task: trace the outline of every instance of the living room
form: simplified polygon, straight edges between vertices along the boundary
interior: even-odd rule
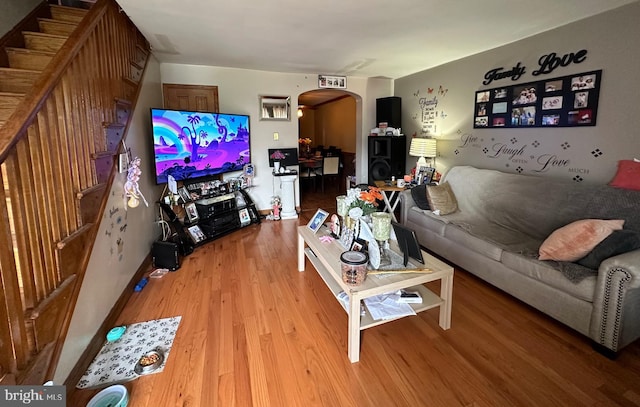
[[[581,176],[580,182],[605,184],[614,176],[618,160],[640,157],[640,147],[636,132],[640,125],[640,120],[635,113],[637,86],[633,79],[640,70],[639,56],[629,46],[631,39],[640,37],[640,31],[635,22],[640,15],[638,2],[485,52],[393,80],[349,77],[347,89],[357,100],[357,175],[360,181],[367,181],[366,139],[370,128],[375,126],[375,99],[392,95],[401,97],[403,102],[403,132],[408,135],[424,135],[421,98],[437,99],[438,117],[429,135],[438,139],[437,168],[442,173],[454,165],[465,164],[511,172],[520,172],[558,178]],[[528,70],[516,83],[524,83],[602,69],[597,125],[554,129],[535,128],[525,129],[474,128],[474,99],[476,90],[512,85],[508,78],[486,85],[482,84],[488,71],[500,67],[507,70],[519,63]],[[317,75],[298,74],[159,62],[153,59],[147,68],[127,146],[145,162],[149,162],[149,107],[156,107],[162,102],[161,83],[218,85],[221,111],[257,114],[259,94],[291,95],[293,103],[301,93],[317,88]],[[156,209],[141,207],[130,211],[124,219],[128,223],[123,251],[114,253],[114,242],[106,232],[109,221],[103,223],[81,294],[55,380],[62,383],[91,338],[147,254],[151,243],[157,238]],[[255,143],[251,154],[255,157],[257,187],[251,193],[259,208],[266,211],[274,191],[266,152],[268,148],[297,146],[297,122],[263,122],[252,120]],[[543,56],[556,53],[558,57],[587,50],[584,61],[560,67],[542,77],[531,76]],[[147,176],[143,176],[140,188],[154,202],[162,190]],[[506,145],[524,152],[515,162],[509,155],[491,154],[493,145]],[[412,168],[415,157],[407,156],[407,171]],[[548,161],[543,157],[556,156],[557,160]],[[282,232],[292,232],[282,225]],[[279,140],[272,138],[277,131]],[[121,198],[116,195],[113,205]]]

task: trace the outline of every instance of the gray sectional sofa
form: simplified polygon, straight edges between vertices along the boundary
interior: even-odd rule
[[[512,174],[466,166],[452,167],[440,181],[449,183],[457,201],[458,211],[439,217],[427,209],[420,209],[410,189],[401,193],[401,222],[416,231],[420,244],[426,248],[592,339],[596,348],[610,357],[640,336],[640,249],[606,258],[596,271],[575,263],[537,260],[539,246],[555,230],[579,219],[625,219],[624,229],[640,232],[640,191],[625,190],[606,186],[595,186],[540,177]]]

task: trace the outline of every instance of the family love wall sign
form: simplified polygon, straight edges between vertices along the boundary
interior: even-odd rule
[[[573,63],[579,64],[585,61],[587,56],[588,51],[583,49],[574,53],[569,53],[559,58],[555,52],[541,56],[538,61],[539,68],[532,72],[532,75],[537,76],[543,74],[549,74],[560,66],[565,67]],[[484,85],[488,85],[495,80],[498,80],[511,77],[510,78],[514,81],[518,80],[526,71],[526,67],[521,65],[520,61],[513,67],[506,72],[504,67],[495,68],[488,71],[484,76],[485,80],[483,82]]]

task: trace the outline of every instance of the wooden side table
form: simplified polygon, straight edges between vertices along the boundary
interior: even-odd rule
[[[399,202],[399,199],[393,200],[394,197],[399,193],[406,189],[403,187],[398,187],[394,185],[388,185],[383,181],[375,181],[376,187],[380,189],[382,193],[385,205],[384,211],[390,213],[394,222],[398,222],[394,212]]]

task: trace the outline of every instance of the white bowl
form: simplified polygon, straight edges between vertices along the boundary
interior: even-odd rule
[[[86,407],[126,407],[128,403],[128,393],[126,388],[122,385],[114,385],[104,389],[95,395],[89,402]]]

